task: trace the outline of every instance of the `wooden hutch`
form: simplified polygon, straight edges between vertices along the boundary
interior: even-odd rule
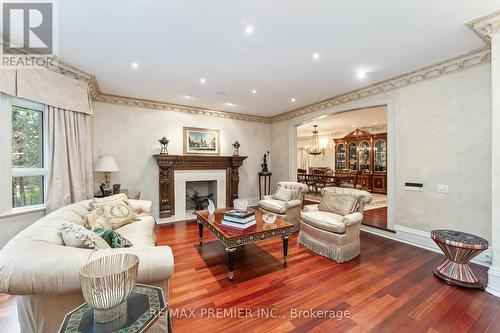
[[[357,129],[340,139],[334,139],[335,145],[335,174],[347,174],[354,172],[358,172],[357,181],[357,185],[361,185],[361,189],[376,193],[387,194],[387,133],[372,134],[359,129]]]

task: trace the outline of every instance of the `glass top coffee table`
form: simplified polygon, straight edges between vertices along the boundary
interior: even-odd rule
[[[251,211],[255,211],[256,217],[256,225],[242,231],[235,230],[234,228],[227,228],[221,224],[223,218],[224,212],[233,208],[217,209],[212,216],[206,210],[200,211],[196,211],[197,219],[199,226],[200,247],[202,245],[203,231],[203,225],[224,245],[228,256],[228,278],[232,282],[234,274],[234,254],[237,247],[258,242],[258,241],[281,237],[283,244],[284,265],[287,266],[287,260],[288,240],[292,232],[293,225],[285,221],[277,218],[274,224],[268,224],[264,222],[261,211],[249,209]]]
[[[144,332],[155,323],[160,316],[168,314],[162,289],[161,288],[148,285],[136,284],[127,300],[127,313],[110,323],[102,324],[94,322],[93,309],[89,304],[85,303],[67,314],[64,319],[60,329],[58,333],[101,333],[118,332],[139,333]]]

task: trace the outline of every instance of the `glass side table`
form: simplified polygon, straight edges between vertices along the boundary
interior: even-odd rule
[[[101,333],[122,332],[137,333],[146,332],[162,315],[166,315],[169,328],[171,328],[170,320],[162,289],[161,288],[142,284],[136,284],[127,300],[127,313],[119,318],[109,323],[102,324],[94,322],[94,316],[92,307],[86,303],[81,305],[66,315],[58,333]]]

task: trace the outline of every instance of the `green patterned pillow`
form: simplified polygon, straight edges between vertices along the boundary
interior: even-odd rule
[[[97,227],[85,227],[88,229],[93,232],[97,234],[109,244],[111,248],[121,248],[132,247],[132,243],[117,232],[112,229],[108,229]]]

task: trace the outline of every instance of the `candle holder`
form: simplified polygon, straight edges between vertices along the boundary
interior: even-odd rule
[[[159,140],[158,140],[161,145],[161,147],[160,154],[164,155],[168,155],[168,151],[167,149],[169,142],[169,140],[164,136]]]

